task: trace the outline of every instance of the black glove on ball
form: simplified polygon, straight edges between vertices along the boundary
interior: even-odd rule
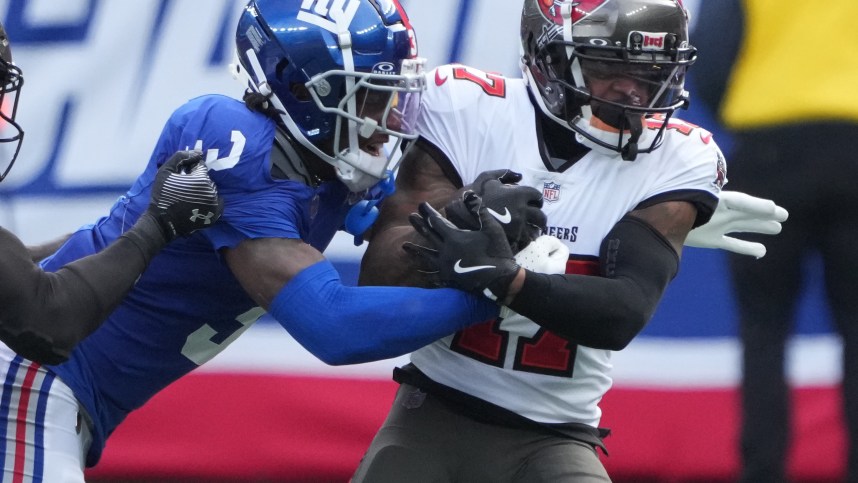
[[[179,151],[160,167],[156,175],[152,188],[150,204],[148,210],[158,221],[165,236],[168,241],[180,236],[187,236],[197,230],[211,226],[223,213],[223,200],[219,198],[216,186],[209,177],[201,153],[197,151]]]
[[[544,201],[541,192],[532,187],[516,185],[522,178],[522,174],[506,169],[501,170],[485,171],[478,176],[469,188],[482,198],[482,203],[501,225],[513,252],[516,253],[525,247],[545,230],[548,218],[541,210]],[[474,230],[479,228],[478,219],[474,217],[466,205],[463,196],[452,201],[444,208],[447,219],[460,228]]]
[[[445,285],[471,292],[479,292],[495,300],[503,301],[506,297],[509,287],[519,270],[501,225],[482,203],[480,196],[466,190],[462,202],[478,226],[477,230],[460,230],[427,203],[419,205],[419,214],[410,215],[409,220],[414,227],[427,241],[428,247],[406,242],[402,248],[414,256],[420,257],[436,274],[437,278]]]

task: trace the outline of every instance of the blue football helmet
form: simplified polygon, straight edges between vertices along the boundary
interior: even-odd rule
[[[594,149],[619,153],[627,160],[633,160],[638,153],[651,152],[659,147],[670,118],[675,111],[688,106],[688,94],[684,87],[686,71],[696,59],[697,51],[689,42],[687,12],[679,0],[525,0],[521,20],[522,69],[539,107],[548,117],[574,131],[578,141]],[[593,86],[610,84],[633,83],[636,87],[623,95],[608,91],[614,98],[598,94]]]
[[[236,35],[237,61],[234,73],[243,77],[249,89],[266,96],[280,114],[280,123],[298,142],[335,167],[338,177],[354,192],[364,191],[385,177],[402,140],[417,138],[411,130],[420,95],[426,87],[422,59],[417,57],[416,40],[408,19],[397,0],[252,0],[246,7],[240,19]]]
[[[11,169],[19,153],[24,134],[23,130],[16,120],[19,95],[24,79],[20,68],[13,64],[10,43],[2,23],[0,23],[0,145],[11,145],[10,154],[4,154],[0,162],[0,182],[4,179]]]

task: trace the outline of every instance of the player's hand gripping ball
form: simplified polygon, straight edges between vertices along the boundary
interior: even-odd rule
[[[546,227],[547,217],[542,211],[543,201],[542,193],[533,187],[517,185],[522,178],[522,174],[506,169],[482,172],[467,189],[479,195],[485,208],[500,224],[508,240],[513,253],[517,253],[542,234]],[[446,218],[459,228],[474,230],[479,229],[478,219],[475,219],[465,202],[463,193],[443,208]]]
[[[502,226],[488,210],[479,196],[466,190],[463,200],[478,230],[464,230],[455,226],[427,203],[419,205],[419,214],[410,214],[409,220],[416,230],[427,242],[427,246],[406,242],[402,248],[410,254],[423,260],[443,285],[483,294],[496,301],[504,302],[511,284],[520,268],[514,258]]]

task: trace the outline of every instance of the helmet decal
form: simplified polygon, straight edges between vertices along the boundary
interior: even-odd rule
[[[374,65],[371,70],[371,73],[375,74],[386,75],[393,75],[397,74],[396,69],[396,65],[390,62],[382,62]]]
[[[563,23],[561,15],[561,6],[565,3],[570,3],[570,0],[537,0],[544,17],[561,27]],[[596,10],[601,6],[611,0],[578,0],[580,1],[571,2],[573,7],[572,16],[572,20],[573,24],[579,21]]]
[[[653,32],[633,31],[629,33],[627,47],[632,53],[637,54],[646,51],[663,51],[666,45],[666,37],[671,34],[664,32]]]
[[[398,3],[393,0],[375,0],[376,5],[377,4],[380,11],[384,16],[389,16],[396,12],[398,7]]]
[[[334,33],[338,33],[341,29],[337,25],[350,26],[360,6],[360,0],[349,0],[336,2],[332,8],[328,8],[329,0],[306,0],[301,4],[301,9],[297,16],[298,20],[307,22]]]

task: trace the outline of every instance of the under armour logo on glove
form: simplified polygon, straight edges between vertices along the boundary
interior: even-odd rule
[[[212,219],[215,217],[215,213],[209,212],[204,215],[199,213],[199,209],[194,208],[192,211],[193,215],[189,218],[191,222],[195,222],[202,219],[204,225],[209,225],[212,223]]]

